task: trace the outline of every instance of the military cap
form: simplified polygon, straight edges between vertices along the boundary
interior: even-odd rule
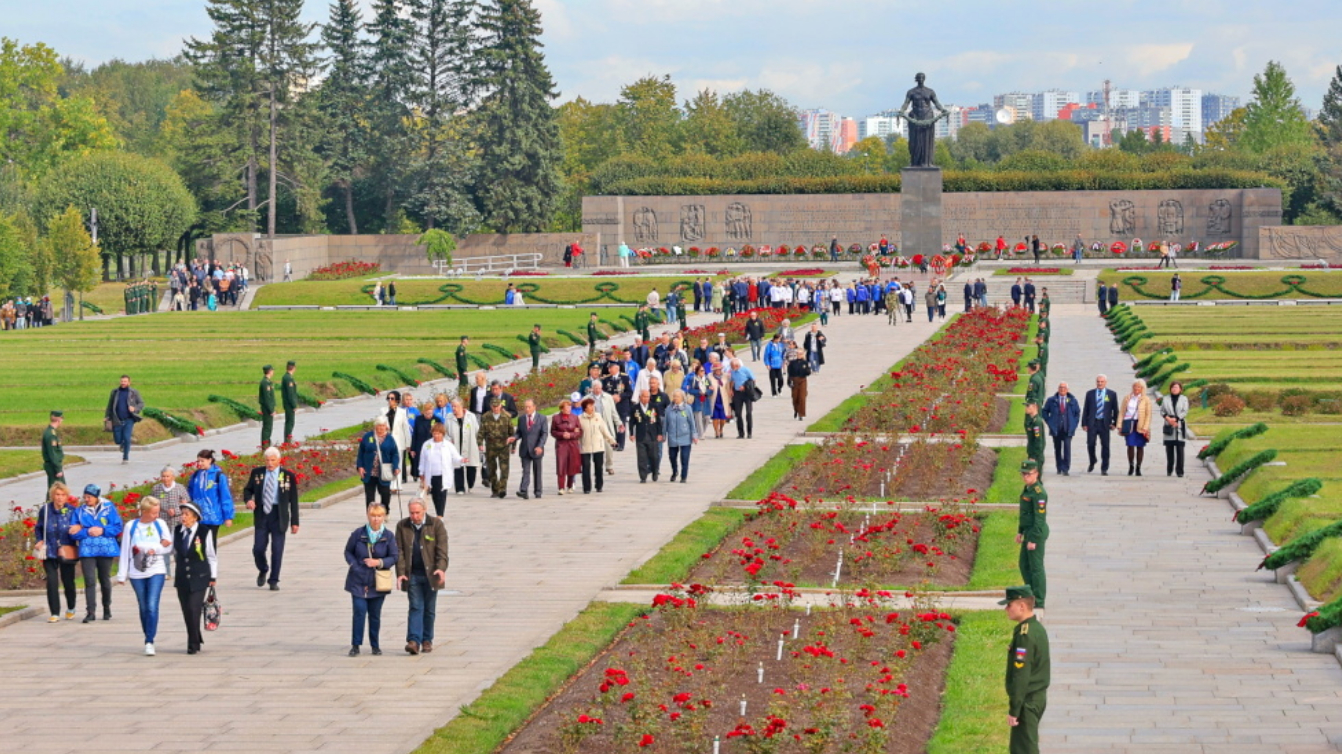
[[[500,407],[504,405],[504,401],[500,398],[492,398],[490,401],[491,408],[496,407]]]
[[[1040,366],[1040,362],[1038,359],[1034,359],[1027,363],[1027,367],[1036,367],[1036,368]]]
[[[1039,462],[1033,459],[1027,459],[1021,463],[1020,470],[1021,474],[1036,472],[1039,470]]]
[[[1026,585],[1010,587],[1005,590],[1005,598],[997,603],[1000,605],[1005,605],[1015,600],[1035,597],[1030,586]]]
[[[263,373],[268,373],[273,371],[273,365],[267,364],[262,367]]]
[[[288,368],[292,368],[296,367],[296,362],[292,360],[289,360],[286,365],[286,369]]]
[[[59,418],[63,417],[63,410],[53,410],[49,413],[51,418]]]

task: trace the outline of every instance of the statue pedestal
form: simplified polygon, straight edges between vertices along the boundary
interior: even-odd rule
[[[908,260],[916,254],[923,254],[930,258],[942,253],[942,200],[943,178],[941,168],[906,168],[901,171],[901,244],[900,254]]]

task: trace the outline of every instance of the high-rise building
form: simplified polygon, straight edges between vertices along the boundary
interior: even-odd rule
[[[846,154],[858,140],[858,124],[854,119],[845,117],[840,119],[833,131],[830,146],[831,151],[837,154]]]
[[[890,134],[897,134],[902,137],[907,137],[907,125],[903,119],[895,117],[897,110],[887,110],[864,118],[858,121],[858,139],[864,139],[874,135],[885,140]]]
[[[949,113],[948,116],[937,121],[934,128],[935,139],[955,139],[964,121],[964,108],[957,105],[943,105]]]
[[[1005,94],[995,95],[993,101],[994,111],[1007,109],[1012,117],[1012,121],[1032,119],[1034,111],[1034,102],[1036,95],[1028,93],[1016,92],[1011,92]]]
[[[1168,108],[1170,112],[1169,125],[1176,131],[1183,133],[1193,133],[1196,140],[1201,141],[1200,136],[1203,129],[1202,104],[1202,90],[1176,86],[1167,88],[1143,92],[1144,107]]]
[[[1202,96],[1202,132],[1206,131],[1229,115],[1240,106],[1240,99],[1234,96],[1208,93]]]
[[[1076,92],[1053,89],[1045,91],[1033,96],[1032,101],[1032,118],[1037,121],[1047,121],[1057,119],[1059,111],[1069,104],[1080,103],[1080,95]]]
[[[1139,91],[1130,89],[1110,89],[1109,106],[1111,110],[1134,109],[1140,106],[1141,98]],[[1091,91],[1086,93],[1086,104],[1096,104],[1103,109],[1104,101],[1104,91]]]
[[[839,123],[842,118],[839,114],[823,109],[812,109],[803,111],[800,116],[800,122],[803,133],[809,145],[814,149],[821,150],[832,149],[832,144],[839,127]]]

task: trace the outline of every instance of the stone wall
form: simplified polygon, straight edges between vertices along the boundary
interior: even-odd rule
[[[1272,226],[1259,228],[1259,258],[1268,261],[1322,261],[1328,263],[1342,263],[1342,226]]]
[[[248,266],[254,278],[264,282],[282,278],[285,261],[292,265],[294,279],[301,279],[316,269],[337,262],[351,260],[380,262],[384,271],[404,275],[431,275],[437,272],[428,260],[415,235],[322,235],[276,236],[273,252],[268,249],[265,237],[258,234],[220,234],[197,242],[197,257],[218,259],[221,263],[241,263]],[[455,260],[488,256],[536,253],[544,254],[542,265],[561,266],[564,247],[576,241],[585,249],[596,249],[598,235],[573,234],[553,234],[471,235],[462,240],[453,256]]]
[[[1208,243],[1233,240],[1241,244],[1232,255],[1257,257],[1260,228],[1281,223],[1281,192],[1276,188],[1210,190],[1023,192],[960,192],[943,194],[942,243],[952,243],[959,232],[973,243],[1002,236],[1013,243],[1035,233],[1046,243],[1070,243],[1079,233],[1087,243],[1134,239]],[[635,248],[650,246],[714,246],[826,244],[836,236],[842,244],[873,243],[883,235],[895,243],[901,242],[901,194],[854,194],[846,195],[586,196],[583,201],[583,230],[590,234],[600,233],[611,251],[622,241]]]

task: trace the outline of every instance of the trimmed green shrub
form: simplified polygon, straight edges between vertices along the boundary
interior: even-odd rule
[[[1288,499],[1305,497],[1316,494],[1322,487],[1322,482],[1316,478],[1306,478],[1294,482],[1285,488],[1269,495],[1237,512],[1233,519],[1240,523],[1247,523],[1252,521],[1265,520],[1274,514],[1281,505]]]
[[[1269,426],[1264,423],[1258,422],[1230,433],[1206,446],[1198,454],[1197,458],[1202,459],[1216,456],[1223,452],[1234,440],[1254,437],[1267,431]]]
[[[418,386],[422,382],[414,376],[399,368],[384,364],[376,364],[375,367],[378,371],[386,372],[394,375],[401,380],[403,384],[410,386]]]
[[[200,428],[193,423],[175,416],[156,408],[146,406],[143,410],[143,417],[157,421],[171,431],[178,434],[197,435],[201,434]]]
[[[1299,537],[1279,548],[1261,562],[1257,569],[1276,569],[1294,561],[1308,558],[1319,545],[1328,538],[1342,535],[1342,521],[1338,521],[1329,525]]]
[[[338,379],[342,379],[348,382],[361,392],[373,395],[377,395],[380,391],[376,388],[362,379],[341,371],[333,371],[332,377]]]
[[[228,408],[236,415],[240,418],[246,420],[258,420],[262,418],[259,410],[246,405],[236,400],[215,394],[211,394],[206,397],[208,401],[222,405]]]
[[[425,358],[418,358],[416,362],[430,367],[443,376],[449,378],[457,378],[456,372],[435,361]]]
[[[1219,477],[1206,483],[1201,492],[1214,494],[1259,467],[1274,460],[1277,454],[1276,449],[1266,449],[1243,461],[1224,473]]]

